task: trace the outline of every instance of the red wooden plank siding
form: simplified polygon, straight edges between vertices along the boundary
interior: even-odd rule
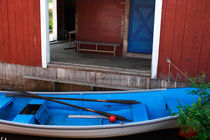
[[[29,25],[28,27],[29,23],[29,19],[28,6],[28,0],[22,0],[22,10],[24,11],[23,14],[23,21],[24,25],[23,28],[24,44],[23,43],[24,47],[24,51],[25,65],[30,65],[31,58],[30,57],[30,52],[29,54],[30,50],[30,43],[28,38],[29,36]]]
[[[8,1],[2,0],[1,2],[2,20],[1,22],[3,27],[2,33],[3,37],[3,45],[4,51],[3,49],[4,53],[4,61],[7,62],[11,62],[10,57],[10,47],[9,36],[9,32],[8,21],[9,23],[8,16]]]
[[[22,19],[23,13],[22,4],[22,0],[16,0],[15,5],[16,9],[15,14],[16,12],[16,31],[17,47],[17,52],[16,52],[18,57],[17,58],[17,63],[20,64],[25,64],[24,61],[25,60],[24,57],[25,51],[24,53],[24,48],[23,39],[24,41],[23,34],[23,17]]]
[[[182,63],[181,67],[180,67],[182,71],[186,72],[188,75],[193,76],[192,73],[193,67],[195,67],[191,65],[191,61],[193,61],[192,54],[191,56],[193,47],[194,46],[196,41],[194,37],[195,31],[195,29],[194,31],[196,25],[195,22],[195,17],[197,10],[197,1],[199,0],[191,0],[189,1],[188,2],[187,12],[186,19],[185,32],[183,48],[182,53]]]
[[[29,22],[28,27],[29,25],[28,29],[29,27],[29,38],[30,44],[29,42],[30,46],[30,51],[29,51],[31,60],[30,63],[32,66],[35,66],[35,55],[34,40],[35,35],[34,32],[34,23],[35,25],[34,21],[34,17],[35,19],[34,14],[34,8],[33,1],[29,0],[31,1],[28,1],[28,8],[29,18]]]
[[[173,45],[174,31],[176,8],[176,1],[178,0],[167,0],[166,3],[165,16],[164,31],[164,35],[162,36],[162,40],[164,43],[164,47],[161,48],[161,56],[166,56],[161,58],[161,72],[164,73],[169,73],[167,61],[166,63],[166,57],[170,58],[171,58],[172,47]],[[164,75],[167,77],[162,77],[167,79],[168,78],[167,76],[169,75]]]
[[[163,3],[161,34],[160,45],[160,49],[158,73],[159,77],[163,79],[167,79],[169,75],[168,65],[165,61],[166,57],[169,57],[173,63],[183,71],[191,76],[196,76],[200,73],[205,72],[210,76],[209,68],[210,66],[209,62],[210,56],[209,57],[210,48],[209,44],[210,44],[209,40],[210,36],[209,31],[209,12],[210,2],[207,0],[198,1],[200,0],[164,0]],[[176,80],[180,80],[179,72],[173,68],[171,68],[172,74],[172,79]]]
[[[209,48],[210,42],[210,38],[209,40],[210,32],[210,20],[205,20],[205,22],[203,26],[203,31],[201,47],[203,48],[201,48],[199,68],[199,72],[201,75],[204,71],[205,72],[209,75],[210,75],[210,46]],[[210,19],[210,1],[208,0],[206,0],[205,17],[205,19]],[[210,76],[207,78],[209,78],[208,80],[210,81]]]
[[[200,59],[203,60],[208,60],[210,55],[210,47],[207,47],[210,43],[209,37],[210,33],[210,29],[209,22],[210,24],[209,20],[205,20],[205,22],[203,26],[202,45]],[[210,1],[207,0],[206,2],[205,15],[205,19],[209,19],[210,17]],[[209,69],[208,68],[208,65],[204,62],[206,61],[200,61],[199,66],[200,67],[204,69],[205,70]],[[201,68],[199,71],[199,73],[202,73],[203,72]]]
[[[11,59],[10,57],[11,62],[17,64],[17,56],[20,54],[17,54],[17,35],[16,31],[17,33],[16,28],[17,30],[16,25],[16,16],[15,12],[16,13],[15,9],[16,9],[15,5],[16,1],[14,0],[8,0],[8,10],[9,26],[9,32],[10,38],[9,36],[10,46],[10,55]]]
[[[23,65],[36,66],[41,66],[41,44],[40,21],[40,7],[39,0],[0,0],[0,17],[1,23],[0,30],[1,28],[0,39],[0,62],[19,64]]]
[[[166,7],[166,1],[164,0],[162,6],[162,13],[161,26],[161,30],[160,43],[159,54],[160,58],[159,56],[158,70],[159,78],[162,78],[162,71],[161,73],[163,63],[165,60],[165,58],[161,56],[163,56],[164,44],[165,46],[164,42],[165,30],[164,25],[165,27],[166,11],[165,13],[166,9],[167,5]]]
[[[36,0],[34,4],[35,6],[36,4],[36,7],[34,13],[35,13],[36,25],[35,32],[36,30],[36,66],[41,66],[42,62],[41,64],[42,61],[41,54],[41,46],[40,48],[41,44],[41,25],[40,12],[40,8],[39,4],[40,6],[40,1],[38,0]]]
[[[193,41],[191,57],[192,61],[191,62],[191,66],[193,66],[191,70],[191,71],[190,75],[195,76],[196,76],[199,71],[200,55],[203,55],[199,52],[201,52],[202,45],[203,31],[205,20],[206,4],[206,0],[201,0],[203,1],[197,0],[197,8],[195,16],[195,23],[193,37]]]
[[[208,76],[210,73],[210,55],[207,60],[208,62],[207,66],[208,64],[208,72],[207,70]],[[210,81],[210,77],[209,75],[208,77],[208,81]]]
[[[179,67],[181,66],[182,53],[183,41],[184,35],[185,21],[187,5],[187,0],[181,0],[183,1],[177,0],[176,7],[176,15],[174,23],[174,28],[172,52],[171,59],[176,66]],[[172,77],[170,78],[173,78],[177,80],[180,80],[180,75],[178,71],[172,67],[171,70]]]
[[[121,36],[121,26],[122,16],[124,13],[125,1],[123,0],[111,0],[113,1],[108,0],[104,0],[99,2],[98,0],[77,0],[76,3],[76,7],[78,15],[78,29],[77,40],[87,41],[102,42],[118,43],[122,44],[123,40]],[[117,55],[122,55],[122,47],[117,50]]]
[[[1,22],[0,25],[0,62],[4,61],[4,59],[3,52],[4,54],[3,45],[3,38],[2,34],[3,26]],[[0,21],[2,21],[1,10],[0,8]],[[2,4],[1,1],[3,0],[0,0],[0,6]]]

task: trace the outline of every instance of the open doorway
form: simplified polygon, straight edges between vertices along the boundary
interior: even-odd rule
[[[57,29],[58,33],[58,40],[67,40],[68,38],[68,33],[75,30],[75,21],[76,9],[75,0],[57,0],[57,23],[58,31]]]
[[[128,40],[123,40],[124,31],[129,29],[124,28],[126,23],[124,20],[128,19],[123,16],[124,12],[124,8],[128,2],[128,4],[134,0],[125,0],[126,4],[121,2],[111,2],[103,1],[92,3],[90,3],[91,0],[84,1],[80,0],[76,1],[76,4],[75,4],[75,0],[52,0],[56,1],[57,21],[57,40],[64,40],[68,38],[67,32],[76,29],[77,36],[77,40],[88,41],[101,41],[99,42],[107,41],[111,43],[117,43],[121,44],[117,53],[121,55],[125,45]],[[154,5],[155,9],[154,13],[154,30],[153,34],[152,55],[152,65],[151,60],[147,60],[135,58],[125,57],[107,57],[102,55],[86,54],[88,55],[82,53],[78,55],[79,54],[74,53],[76,57],[80,57],[83,59],[79,59],[69,63],[80,64],[83,62],[87,65],[92,65],[83,61],[89,59],[94,59],[93,65],[99,65],[103,67],[106,65],[103,62],[104,59],[111,61],[107,61],[111,68],[117,67],[116,65],[122,66],[123,68],[129,66],[130,63],[133,66],[128,68],[129,69],[141,70],[151,72],[152,77],[155,77],[157,72],[157,67],[159,47],[160,30],[161,16],[162,0],[156,0]],[[51,53],[50,54],[43,52],[47,57],[52,56],[48,60],[52,61],[56,60],[56,62],[64,62],[68,60],[74,60],[68,57],[72,56],[70,52],[64,51],[57,53],[58,52],[55,48],[54,52],[58,55],[57,56]],[[70,4],[66,4],[65,1],[71,2],[74,4],[73,8],[71,8],[75,10],[72,15],[68,10],[70,9],[68,5],[73,6]],[[42,50],[51,48],[47,44]],[[70,21],[78,24],[75,24],[69,27]],[[77,4],[77,10],[80,9],[76,15],[76,6]],[[58,57],[62,59],[58,61],[55,58]],[[64,61],[64,54],[66,54],[67,57]],[[123,63],[127,60],[131,60],[127,63]],[[42,60],[45,62],[46,65],[48,61]],[[76,52],[73,49],[72,52]],[[69,20],[71,18],[72,16],[72,20]],[[127,54],[123,56],[128,56]],[[73,15],[70,17],[67,16]],[[44,2],[42,2],[44,6]],[[128,12],[130,12],[130,8]]]
[[[75,31],[76,23],[75,24],[76,7],[75,0],[49,0],[49,23],[50,37],[50,41],[65,41],[69,40],[69,32],[74,31]]]

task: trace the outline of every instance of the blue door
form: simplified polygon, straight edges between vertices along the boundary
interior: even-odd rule
[[[155,4],[155,0],[131,0],[130,19],[129,31],[128,46],[128,52],[135,53],[143,53],[150,54],[152,53],[153,39],[154,19]]]

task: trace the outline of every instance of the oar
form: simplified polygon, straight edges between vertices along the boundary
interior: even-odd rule
[[[138,102],[135,100],[110,100],[96,99],[88,99],[74,98],[67,98],[53,97],[47,97],[50,99],[55,99],[66,100],[70,100],[85,101],[89,101],[104,102],[116,103],[127,104],[135,104],[140,103],[142,102]],[[24,97],[27,95],[8,95],[12,97],[13,96],[20,97]]]
[[[107,117],[114,116],[116,117],[116,119],[124,121],[131,121],[125,118],[125,117],[114,114],[109,113],[101,111],[99,111],[88,108],[78,106],[63,102],[57,100],[51,99],[48,97],[43,96],[39,96],[34,94],[29,93],[25,91],[18,91],[19,93],[27,95],[25,96],[28,97],[40,99],[42,99],[58,103],[69,106],[80,109],[87,111],[93,112]]]

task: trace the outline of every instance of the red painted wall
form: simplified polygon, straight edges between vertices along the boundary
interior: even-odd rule
[[[210,75],[210,19],[210,0],[163,0],[163,7],[161,31],[159,63],[158,68],[158,76],[163,79],[167,79],[169,74],[168,63],[166,63],[166,57],[169,57],[174,64],[184,72],[188,73],[191,76],[195,76],[204,72]],[[33,66],[41,66],[41,49],[40,16],[40,5],[39,0],[0,0],[0,62],[10,63]],[[121,32],[121,24],[122,16],[124,13],[124,0],[99,0],[77,0],[78,24],[78,30],[77,39],[85,41],[96,41],[103,42],[122,43]],[[179,72],[172,67],[171,72],[171,78],[177,80],[182,79]],[[118,51],[118,55],[122,55],[122,46]]]
[[[115,43],[120,43],[121,47],[117,49],[117,55],[122,55],[122,44],[123,40],[121,36],[121,27],[122,15],[124,15],[125,1],[123,0],[76,0],[76,10],[78,14],[78,27],[77,40],[86,41],[102,42]]]
[[[23,65],[36,66],[41,66],[41,44],[40,21],[40,0],[0,0],[0,62],[19,64]]]
[[[159,61],[158,69],[159,71],[159,77],[163,79],[167,79],[169,74],[169,70],[168,63],[166,63],[166,57],[170,58],[173,63],[181,70],[186,73],[190,76],[195,76],[204,72],[208,75],[210,80],[210,23],[210,0],[163,0],[163,7],[161,33]],[[182,80],[179,72],[173,68],[170,69],[172,74],[171,79]]]

